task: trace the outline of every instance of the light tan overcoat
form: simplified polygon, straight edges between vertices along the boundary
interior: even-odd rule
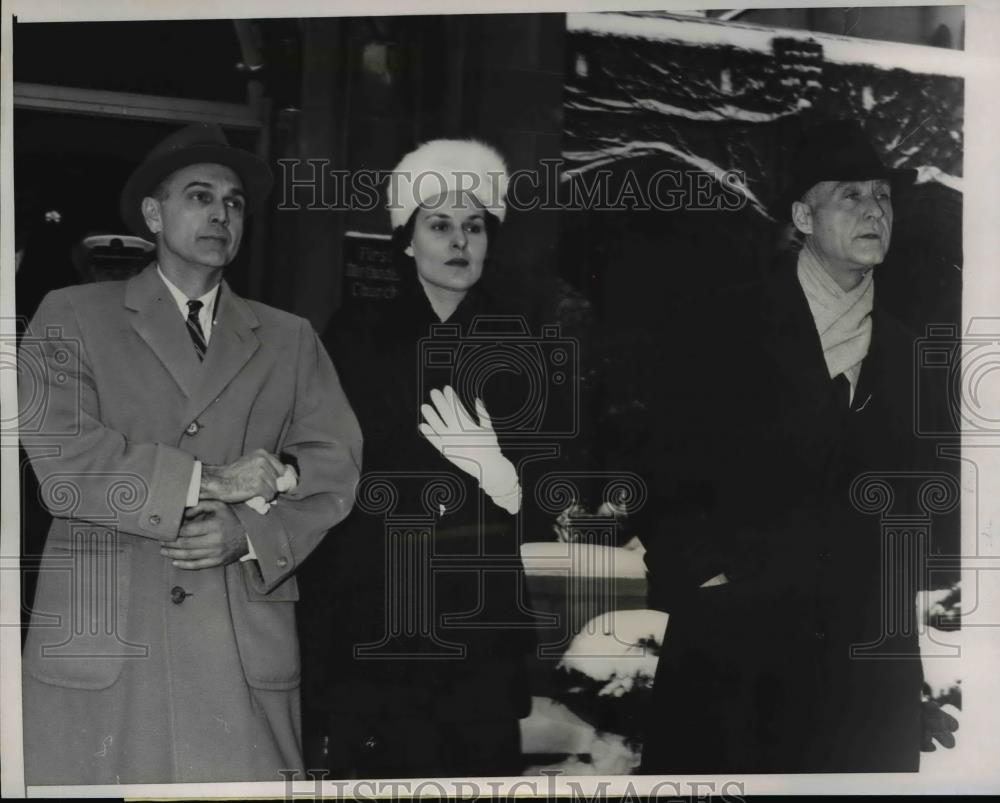
[[[23,659],[26,772],[28,784],[132,783],[281,780],[278,770],[300,768],[299,653],[294,620],[295,570],[328,530],[350,511],[360,468],[360,430],[327,354],[307,321],[235,295],[225,282],[205,362],[199,363],[178,308],[153,266],[131,280],[69,288],[53,292],[42,303],[20,350],[21,437],[39,479],[43,503],[55,517],[43,553],[37,594]],[[234,506],[259,559],[203,570],[180,570],[159,554],[160,543],[177,537],[195,458],[208,465],[228,463],[259,447],[297,463],[301,482],[264,516],[241,504]]]

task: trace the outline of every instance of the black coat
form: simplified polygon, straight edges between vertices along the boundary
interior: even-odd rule
[[[405,720],[410,731],[421,722],[511,720],[527,715],[531,702],[522,658],[535,643],[530,620],[525,614],[524,579],[515,517],[495,505],[472,478],[447,461],[418,431],[420,405],[429,401],[429,391],[451,381],[471,413],[474,405],[460,379],[461,361],[476,357],[460,350],[475,316],[496,313],[496,306],[480,288],[473,288],[446,324],[454,330],[433,336],[436,354],[456,354],[452,370],[421,351],[421,341],[432,336],[432,326],[440,323],[416,279],[407,276],[400,295],[390,303],[340,316],[323,337],[364,433],[363,473],[355,511],[328,537],[307,568],[303,592],[305,704],[329,711],[334,721],[355,722],[360,737]],[[523,388],[507,381],[486,383],[483,401],[496,422]],[[504,766],[486,767],[495,774],[503,774]],[[367,654],[355,652],[367,644]]]
[[[843,389],[829,378],[816,328],[791,260],[781,260],[768,282],[721,298],[687,380],[696,382],[702,403],[685,411],[694,437],[686,504],[674,504],[646,538],[652,605],[671,614],[654,687],[654,705],[642,760],[644,772],[788,772],[916,770],[919,758],[921,671],[913,612],[919,562],[930,547],[928,532],[938,513],[958,502],[953,474],[935,462],[934,444],[916,436],[914,417],[914,336],[880,308],[877,285],[872,340],[850,408]],[[730,583],[699,589],[701,583],[723,571]],[[927,502],[933,487],[944,489],[949,502]],[[682,471],[675,460],[665,470]]]

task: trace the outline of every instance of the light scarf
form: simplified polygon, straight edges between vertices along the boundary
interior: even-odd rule
[[[842,373],[848,378],[853,399],[862,364],[870,346],[872,327],[871,314],[874,297],[873,271],[869,270],[858,286],[848,291],[842,289],[808,250],[802,249],[798,257],[797,275],[809,305],[821,342],[829,374],[831,379]]]

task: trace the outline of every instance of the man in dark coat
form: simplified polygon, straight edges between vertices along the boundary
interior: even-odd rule
[[[800,252],[778,260],[762,285],[720,295],[705,337],[704,406],[693,425],[701,435],[704,480],[684,515],[666,519],[646,544],[652,603],[670,614],[654,688],[654,705],[645,742],[642,771],[648,773],[917,771],[921,731],[921,674],[914,603],[930,518],[957,502],[957,484],[934,467],[933,446],[917,437],[914,418],[914,336],[879,306],[873,275],[889,247],[893,223],[892,193],[903,177],[883,166],[858,125],[839,121],[807,131],[799,151],[787,211],[804,241]],[[891,530],[884,525],[891,515],[912,523],[908,530]]]

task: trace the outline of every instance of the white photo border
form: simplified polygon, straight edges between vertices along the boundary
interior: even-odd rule
[[[424,795],[468,794],[474,787],[486,793],[480,799],[500,796],[647,795],[656,790],[677,795],[676,787],[695,792],[713,782],[715,791],[725,794],[725,783],[743,783],[741,791],[728,787],[730,800],[746,794],[839,793],[980,793],[1000,791],[1000,630],[988,614],[1000,609],[1000,493],[963,493],[963,553],[980,561],[963,567],[963,601],[974,604],[973,616],[964,621],[963,723],[957,737],[963,745],[961,764],[937,773],[850,775],[648,777],[644,776],[450,779],[437,786],[424,781]],[[0,407],[16,410],[16,387],[13,366],[14,278],[12,16],[24,22],[301,17],[353,15],[508,13],[658,9],[830,7],[844,5],[843,0],[757,0],[742,3],[695,0],[535,0],[531,2],[488,0],[474,6],[455,0],[416,3],[399,0],[284,0],[281,4],[264,0],[100,0],[0,0],[0,326]],[[21,733],[19,532],[17,432],[6,428],[0,451],[0,496],[3,512],[0,544],[0,670],[0,792],[4,797],[41,796],[200,798],[304,797],[318,795],[332,799],[383,797],[399,790],[399,781],[322,782],[269,783],[140,785],[105,787],[25,787]],[[990,319],[1000,327],[1000,161],[1000,4],[987,0],[965,3],[965,98],[963,332],[972,320]],[[1000,449],[963,434],[964,484],[976,480],[980,489],[1000,488]],[[863,6],[908,6],[955,5],[904,0],[869,0]],[[1000,412],[1000,384],[987,385],[988,403]],[[420,791],[422,781],[414,778],[411,789]]]

